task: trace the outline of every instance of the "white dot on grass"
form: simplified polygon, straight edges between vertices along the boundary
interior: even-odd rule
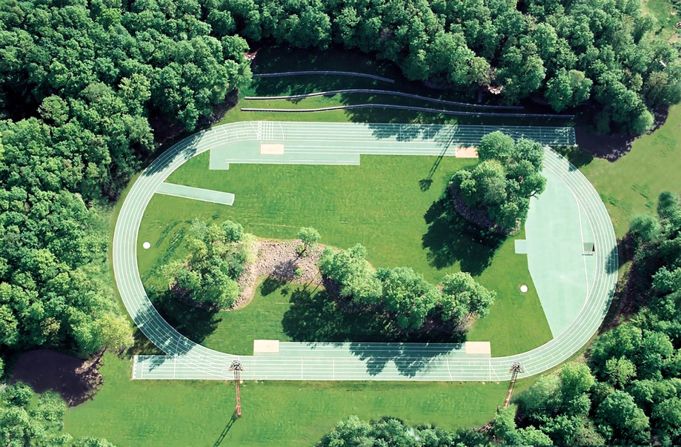
[[[143,245],[143,247],[145,250],[150,248],[151,246],[152,245],[148,242],[144,242]]]
[[[520,291],[523,293],[527,293],[528,291],[528,286],[524,284],[520,286]]]

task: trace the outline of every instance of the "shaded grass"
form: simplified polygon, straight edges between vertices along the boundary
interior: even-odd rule
[[[503,402],[508,383],[418,383],[246,382],[242,387],[243,417],[235,422],[225,434],[221,445],[270,446],[294,447],[312,445],[341,419],[354,414],[366,419],[389,415],[399,417],[411,424],[430,423],[449,429],[481,425],[492,417],[497,406]],[[66,411],[65,430],[73,435],[104,437],[119,446],[213,446],[230,421],[234,403],[233,385],[215,381],[130,381],[130,360],[121,360],[107,353],[102,371],[105,385],[92,400]],[[516,392],[527,388],[535,379],[527,379],[517,383]]]
[[[273,339],[283,341],[287,341],[291,339],[284,330],[283,321],[284,315],[290,306],[290,298],[295,286],[286,285],[272,290],[268,290],[262,286],[258,287],[252,301],[245,307],[241,309],[227,312],[223,311],[216,314],[221,322],[205,340],[203,344],[210,348],[239,355],[253,355],[253,339]]]
[[[361,243],[367,247],[370,261],[377,266],[410,266],[433,282],[439,281],[446,273],[463,270],[476,274],[485,286],[498,292],[498,297],[490,315],[476,324],[468,336],[470,340],[491,341],[494,356],[526,351],[547,341],[552,337],[534,287],[526,295],[519,292],[520,284],[532,284],[525,257],[514,253],[512,238],[500,244],[478,239],[477,233],[462,222],[451,222],[433,209],[452,173],[475,162],[448,157],[442,160],[432,177],[430,188],[423,190],[419,182],[427,177],[437,157],[379,156],[363,156],[360,166],[233,165],[229,171],[208,171],[208,154],[202,154],[187,162],[168,179],[177,183],[235,193],[236,197],[233,208],[156,194],[147,209],[141,226],[139,243],[150,240],[152,249],[138,252],[139,265],[146,285],[150,289],[164,287],[157,280],[160,267],[168,261],[167,252],[174,249],[173,257],[183,256],[186,250],[179,240],[192,219],[218,220],[231,219],[244,224],[245,230],[266,238],[293,238],[301,226],[313,226],[321,232],[323,243],[340,247]],[[200,341],[207,336],[202,331]]]

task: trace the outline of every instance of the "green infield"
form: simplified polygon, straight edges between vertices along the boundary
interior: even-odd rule
[[[65,431],[77,436],[101,436],[118,445],[130,447],[155,445],[160,446],[272,446],[291,447],[312,445],[341,419],[354,414],[364,418],[376,418],[386,415],[396,416],[412,424],[431,423],[444,428],[467,427],[485,424],[493,415],[495,410],[503,401],[508,383],[418,383],[246,382],[242,387],[243,417],[229,426],[234,404],[234,390],[232,384],[212,381],[130,381],[130,359],[122,360],[106,354],[102,371],[105,384],[92,400],[68,410],[65,417]],[[535,380],[530,379],[518,382],[516,392],[526,389]]]
[[[370,261],[377,266],[410,266],[432,281],[437,281],[448,272],[464,270],[478,276],[481,283],[499,293],[489,316],[473,325],[468,340],[491,341],[493,356],[524,352],[551,339],[550,330],[534,287],[527,293],[521,293],[518,286],[531,283],[526,257],[515,254],[512,237],[496,247],[476,240],[464,222],[445,221],[437,212],[437,203],[451,173],[476,161],[446,157],[437,164],[437,157],[393,156],[363,156],[359,166],[243,165],[233,164],[228,171],[208,171],[208,154],[202,154],[188,161],[170,177],[169,182],[234,193],[236,198],[233,207],[161,195],[155,195],[146,211],[138,240],[151,242],[151,249],[138,251],[140,271],[148,289],[166,287],[156,280],[163,265],[184,255],[183,237],[192,219],[221,220],[230,219],[243,224],[246,230],[260,237],[282,239],[294,238],[300,226],[313,226],[321,232],[323,243],[344,248],[360,242],[368,248]],[[209,347],[225,346],[211,332],[224,333],[229,330],[229,325],[221,322],[223,314],[209,316],[210,323],[202,329],[185,315],[202,313],[178,304],[162,310],[169,320],[196,341],[211,340]],[[267,329],[260,335],[254,327],[253,337],[266,338]],[[424,178],[430,178],[429,188],[424,188]]]

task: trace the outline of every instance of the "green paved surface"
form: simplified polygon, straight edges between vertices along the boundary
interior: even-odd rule
[[[234,194],[194,187],[165,182],[158,187],[156,193],[190,199],[227,205],[233,205],[234,199]]]
[[[348,343],[342,344],[298,343],[275,355],[242,357],[245,379],[294,380],[419,380],[430,381],[471,380],[476,381],[509,380],[509,366],[517,360],[523,364],[526,375],[534,375],[558,365],[579,350],[597,330],[605,315],[617,278],[616,240],[608,215],[597,193],[583,175],[554,152],[547,149],[543,172],[551,183],[562,183],[578,204],[577,208],[593,230],[593,240],[599,248],[593,257],[595,265],[584,304],[568,328],[546,344],[522,354],[496,358],[462,353],[460,345],[386,343],[382,344]],[[234,162],[244,144],[276,142],[277,127],[269,123],[234,123],[196,134],[173,146],[147,168],[132,187],[120,211],[114,235],[113,263],[117,285],[126,308],[142,332],[168,355],[162,356],[136,356],[132,376],[138,379],[204,379],[225,380],[232,376],[227,367],[237,357],[203,347],[182,336],[159,315],[144,292],[137,265],[137,234],[144,211],[152,196],[169,175],[191,157],[210,149],[221,152],[226,163]],[[483,133],[478,126],[374,125],[351,124],[279,123],[286,142],[295,132],[311,144],[309,156],[320,150],[336,154],[344,161],[350,153],[369,153],[436,155],[449,153],[454,144],[476,145]],[[503,130],[516,136],[530,133],[544,142],[574,140],[573,129],[504,128]],[[544,251],[559,250],[569,245],[543,241]],[[546,260],[567,254],[560,252],[542,254]],[[528,258],[531,265],[534,254],[530,249]],[[580,215],[570,215],[569,219],[580,220]],[[582,257],[582,252],[567,255]],[[542,206],[539,200],[533,206]]]
[[[574,194],[561,178],[550,177],[545,190],[540,197],[532,199],[526,223],[526,247],[529,270],[536,288],[548,322],[554,337],[564,332],[577,317],[588,296],[588,285],[593,279],[597,260],[595,256],[587,256],[583,254],[583,242],[593,241],[592,223],[584,215]],[[567,162],[563,162],[567,170]]]

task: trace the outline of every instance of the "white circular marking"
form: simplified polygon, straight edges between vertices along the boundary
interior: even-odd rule
[[[152,245],[148,242],[144,242],[143,245],[143,247],[145,250],[150,248],[151,246]]]
[[[527,293],[528,291],[528,286],[524,284],[520,286],[520,291],[523,293]]]

